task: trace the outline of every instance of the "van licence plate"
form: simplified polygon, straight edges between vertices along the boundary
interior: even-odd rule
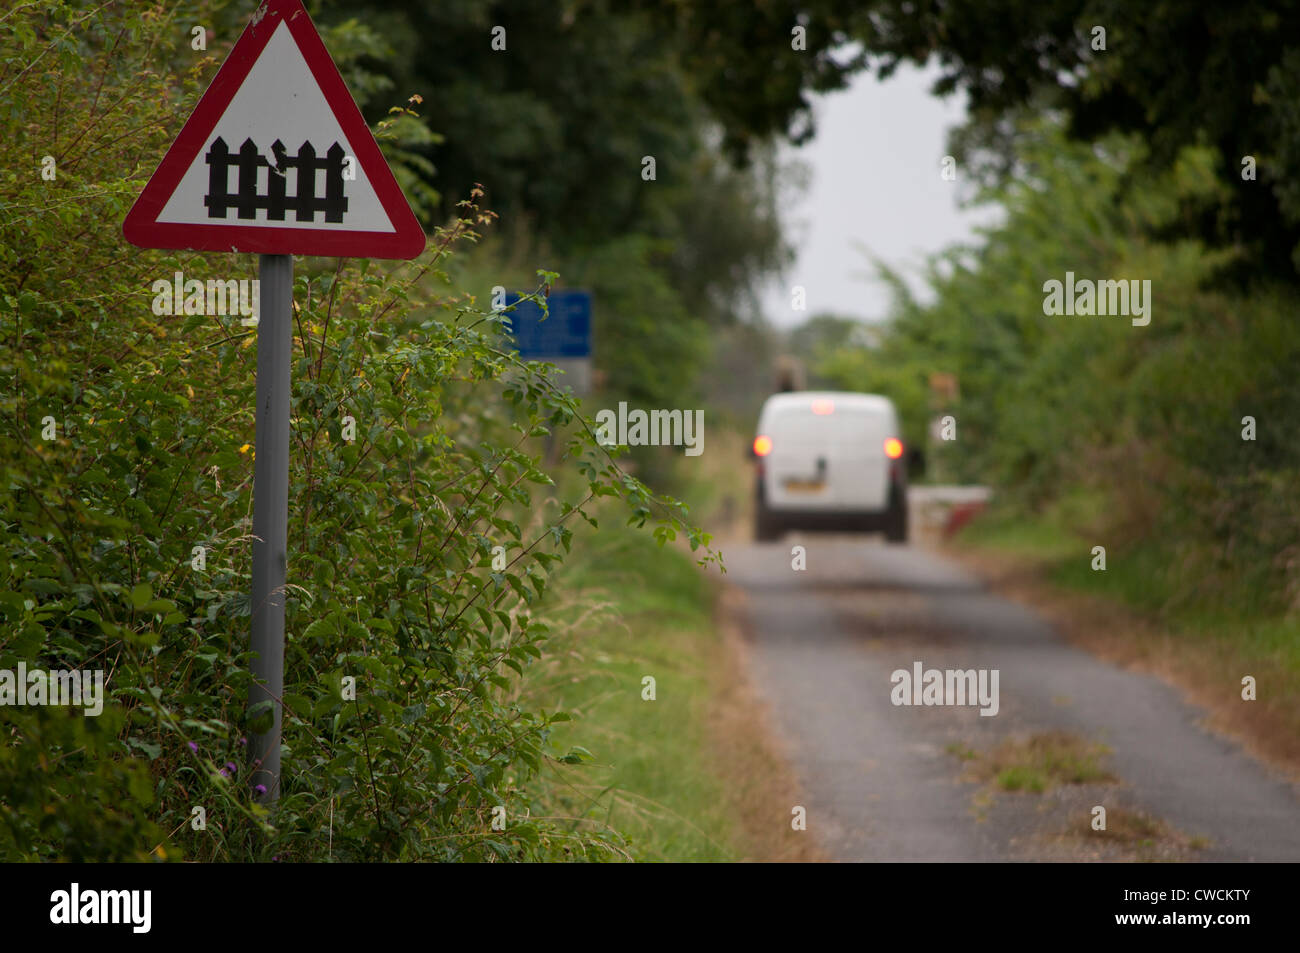
[[[803,493],[819,492],[825,489],[826,484],[822,481],[791,479],[784,480],[784,487],[788,492]]]

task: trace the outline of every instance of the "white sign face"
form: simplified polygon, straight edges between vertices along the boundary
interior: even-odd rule
[[[243,226],[290,227],[324,230],[394,232],[394,228],[286,24],[281,22],[156,220],[160,223],[210,225],[225,221]],[[345,209],[329,198],[329,179],[337,176],[343,185]],[[240,152],[251,140],[259,162],[246,161]],[[336,144],[343,159],[331,164],[328,153]],[[282,188],[272,194],[272,176],[282,180]],[[241,188],[241,180],[250,173],[253,179]],[[282,176],[271,169],[280,160]],[[299,152],[307,143],[314,155]],[[241,206],[254,217],[242,217]]]

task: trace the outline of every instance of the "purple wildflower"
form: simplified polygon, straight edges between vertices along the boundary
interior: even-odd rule
[[[197,753],[198,751],[198,747],[197,742],[191,741],[187,743],[189,748],[192,752]]]
[[[267,789],[265,785],[261,784],[258,784],[253,788],[257,795],[261,796],[266,794]]]

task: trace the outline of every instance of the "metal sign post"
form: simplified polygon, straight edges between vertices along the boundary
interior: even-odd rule
[[[264,787],[257,798],[268,805],[278,800],[280,784],[280,750],[283,692],[288,486],[293,260],[291,255],[260,255],[259,262],[260,290],[256,390],[256,426],[254,466],[251,613],[252,684],[249,696],[250,709],[268,700],[274,717],[267,732],[252,734],[248,754],[253,769],[249,784]]]

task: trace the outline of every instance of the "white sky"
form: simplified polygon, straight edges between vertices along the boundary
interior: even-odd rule
[[[960,94],[941,100],[927,93],[938,70],[903,66],[884,84],[867,73],[859,74],[848,89],[819,97],[815,105],[816,137],[801,149],[783,147],[782,159],[797,158],[809,166],[811,181],[802,201],[785,210],[786,230],[798,254],[782,286],[771,285],[761,297],[765,314],[777,328],[789,329],[821,311],[875,321],[887,316],[889,291],[872,277],[872,266],[861,246],[911,278],[912,290],[919,291],[920,266],[926,256],[956,242],[974,240],[973,226],[997,220],[994,210],[962,211],[957,203],[970,192],[958,166],[956,183],[939,178],[949,128],[963,122],[966,102]],[[792,310],[790,289],[797,284],[806,288],[806,311]]]

